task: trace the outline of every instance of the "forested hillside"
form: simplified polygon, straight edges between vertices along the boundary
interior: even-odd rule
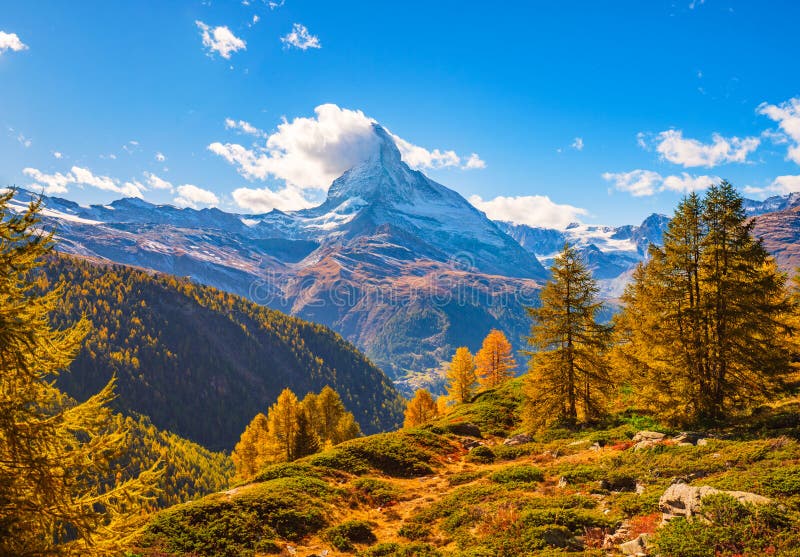
[[[213,449],[231,449],[252,417],[273,402],[285,386],[302,395],[329,385],[337,391],[364,431],[371,433],[395,427],[401,420],[402,402],[386,376],[340,336],[329,329],[257,305],[242,298],[181,279],[118,265],[111,266],[59,254],[49,259],[44,273],[36,279],[41,292],[60,280],[67,283],[60,312],[53,318],[58,327],[73,323],[85,314],[92,326],[81,351],[68,372],[59,376],[58,385],[80,401],[103,387],[114,374],[118,379],[117,410],[147,414],[158,428],[169,430]]]

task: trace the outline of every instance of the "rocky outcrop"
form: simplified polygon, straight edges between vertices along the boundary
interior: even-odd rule
[[[531,436],[524,434],[518,434],[504,440],[502,445],[511,446],[515,446],[523,444],[532,442],[534,440]]]
[[[771,502],[769,498],[749,492],[735,491],[724,491],[708,486],[693,486],[683,483],[677,483],[670,486],[660,498],[659,505],[664,523],[674,518],[681,517],[691,519],[700,513],[702,506],[702,499],[708,495],[723,494],[730,496],[742,503],[758,505],[767,504]]]
[[[642,533],[635,539],[619,545],[620,552],[624,555],[639,556],[644,556],[648,554],[647,547],[648,534]]]

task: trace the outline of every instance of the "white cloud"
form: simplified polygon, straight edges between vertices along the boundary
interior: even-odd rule
[[[472,153],[468,158],[466,162],[462,168],[467,169],[482,169],[486,168],[486,164],[476,153]]]
[[[196,208],[200,206],[212,207],[219,204],[219,199],[213,192],[203,189],[191,184],[185,184],[177,187],[178,196],[173,199],[177,206]]]
[[[662,190],[667,190],[682,193],[689,193],[697,191],[702,191],[721,181],[719,177],[706,175],[696,176],[684,172],[680,175],[671,175],[663,178]]]
[[[484,201],[479,195],[474,195],[469,198],[471,204],[485,213],[490,219],[510,222],[532,226],[564,229],[571,223],[578,221],[580,216],[587,215],[588,211],[582,208],[564,204],[556,204],[547,196],[536,195],[511,197],[500,196]]]
[[[303,25],[295,22],[293,25],[292,31],[285,36],[281,37],[281,41],[288,47],[294,47],[302,50],[306,50],[310,48],[321,48],[321,44],[318,37],[310,34],[307,28]]]
[[[142,198],[142,191],[146,189],[144,185],[135,180],[122,183],[112,177],[96,175],[86,168],[74,166],[65,174],[57,173],[51,174],[46,174],[34,168],[26,168],[22,170],[24,174],[31,177],[34,181],[29,187],[41,187],[46,194],[57,194],[66,193],[70,184],[86,185],[106,191],[111,191],[129,197]]]
[[[763,103],[757,107],[757,113],[766,116],[779,124],[779,128],[792,140],[793,144],[788,148],[787,157],[788,159],[800,164],[800,96],[789,100],[778,105],[774,105]]]
[[[275,132],[267,136],[263,146],[248,148],[240,144],[213,142],[207,148],[236,167],[240,174],[250,180],[265,180],[271,177],[284,181],[287,188],[278,190],[242,188],[236,202],[256,212],[278,207],[283,210],[292,210],[306,207],[330,186],[331,182],[349,169],[372,156],[378,147],[380,140],[374,129],[376,122],[358,110],[343,109],[334,104],[326,104],[315,107],[315,117],[298,117],[290,121],[284,119]],[[398,147],[405,162],[414,168],[431,168],[454,167],[466,169],[484,168],[485,164],[476,153],[464,158],[452,151],[430,150],[417,146],[387,131]],[[226,119],[226,127],[246,131],[250,123]]]
[[[154,157],[156,161],[161,162],[162,162],[166,161],[166,157],[163,153],[159,152],[157,152]]]
[[[740,138],[736,137],[726,138],[716,133],[712,135],[712,143],[706,144],[694,139],[684,139],[681,130],[668,130],[658,133],[655,139],[657,152],[667,161],[687,167],[706,167],[710,168],[724,163],[739,162],[746,162],[748,155],[757,149],[760,143],[760,139],[756,137]],[[639,138],[641,144],[643,138]]]
[[[411,143],[395,135],[390,133],[391,136],[401,153],[402,159],[410,166],[414,168],[425,168],[432,169],[448,167],[458,167],[461,163],[461,159],[454,150],[440,151],[439,149],[429,150]]]
[[[755,195],[762,196],[770,194],[775,195],[783,195],[800,192],[800,175],[785,175],[776,177],[769,186],[761,187],[745,186],[744,193],[748,195]]]
[[[17,140],[23,147],[28,148],[32,145],[32,140],[21,133],[20,132],[17,136]]]
[[[580,137],[576,137],[571,145],[572,148],[578,151],[582,151],[584,147],[584,143],[582,138]]]
[[[62,153],[58,151],[55,151],[52,153],[55,159],[60,159],[64,156],[63,155]]]
[[[165,180],[154,174],[149,172],[144,172],[145,177],[148,185],[153,189],[166,190],[173,191],[173,185],[170,181]]]
[[[657,172],[638,169],[629,172],[619,173],[612,173],[606,172],[601,176],[606,180],[614,183],[616,189],[630,193],[635,197],[653,195],[662,181],[662,177]]]
[[[251,188],[239,188],[233,191],[232,196],[237,205],[254,213],[265,213],[275,209],[286,211],[298,210],[311,207],[317,204],[308,199],[301,188],[286,186],[276,191],[266,188],[255,189]]]
[[[39,170],[34,168],[23,168],[23,174],[30,177],[35,181],[29,187],[35,187],[42,188],[45,194],[49,195],[66,193],[68,190],[67,185],[74,183],[74,179],[72,175],[68,173],[65,175],[60,173],[48,174],[43,173]]]
[[[7,33],[0,30],[0,55],[7,51],[19,52],[20,51],[27,50],[29,47],[22,42],[16,33]]]
[[[612,182],[617,190],[627,192],[636,197],[649,196],[661,191],[672,191],[684,193],[703,190],[720,181],[719,177],[703,175],[696,176],[685,173],[678,175],[663,176],[657,172],[647,170],[637,169],[632,171],[619,173],[612,173],[606,172],[601,176],[607,181]]]
[[[201,32],[202,42],[209,52],[209,56],[213,52],[217,52],[223,59],[230,59],[232,53],[242,50],[246,50],[246,42],[233,34],[227,26],[218,26],[212,29],[206,24],[199,20],[194,21]]]
[[[225,118],[225,128],[237,130],[243,133],[259,137],[266,137],[265,133],[248,122],[243,120],[236,121],[231,118]]]

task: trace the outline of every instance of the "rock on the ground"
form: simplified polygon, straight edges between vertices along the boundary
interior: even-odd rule
[[[632,439],[633,444],[633,450],[636,451],[651,447],[665,440],[666,436],[664,433],[643,430],[636,433]]]
[[[524,434],[518,434],[504,440],[502,445],[510,446],[514,446],[532,442],[534,440],[531,436]]]
[[[665,434],[658,432],[643,430],[636,433],[632,439],[633,442],[636,443],[645,440],[653,440],[660,441],[665,438]]]
[[[463,448],[469,451],[470,450],[478,446],[484,445],[485,444],[474,439],[468,438],[460,438],[459,440]]]
[[[699,513],[702,507],[702,499],[709,495],[720,493],[736,498],[739,502],[759,505],[771,503],[769,498],[749,492],[735,491],[724,491],[708,486],[693,486],[683,483],[677,483],[670,486],[660,498],[659,505],[662,515],[663,523],[677,517],[683,517],[690,519]]]
[[[647,544],[648,534],[642,533],[635,539],[620,545],[619,548],[622,554],[625,555],[640,556],[647,555]]]

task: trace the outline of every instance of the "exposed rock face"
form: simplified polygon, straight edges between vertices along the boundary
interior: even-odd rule
[[[620,551],[623,555],[642,556],[647,555],[647,546],[648,534],[640,534],[637,538],[628,542],[624,543],[619,546]]]
[[[721,493],[734,498],[740,502],[758,505],[770,503],[770,499],[750,492],[732,491],[724,491],[708,486],[693,486],[683,483],[677,483],[670,486],[659,499],[659,506],[662,512],[663,521],[667,522],[673,518],[680,517],[690,519],[698,514],[702,508],[702,500],[705,496]]]

